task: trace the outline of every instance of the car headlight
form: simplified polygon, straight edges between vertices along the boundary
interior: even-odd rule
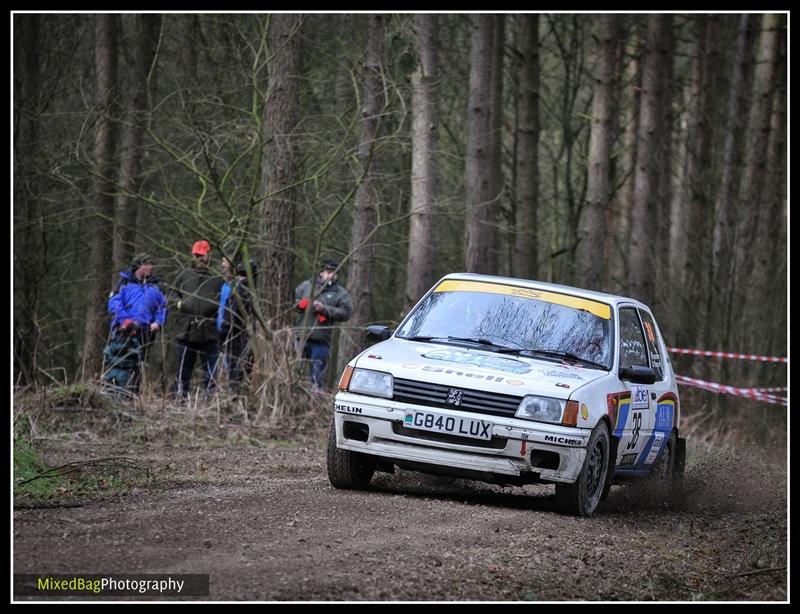
[[[564,409],[566,405],[566,401],[547,397],[528,395],[521,402],[515,414],[515,417],[531,420],[554,423],[561,423]]]
[[[390,373],[358,368],[354,368],[348,388],[350,392],[382,397],[388,398],[392,398],[393,394],[393,378]]]

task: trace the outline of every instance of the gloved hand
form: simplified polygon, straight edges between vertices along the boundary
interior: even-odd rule
[[[313,303],[313,307],[316,314],[317,319],[322,325],[326,322],[328,318],[325,314],[326,310],[325,306],[320,300],[315,300]]]
[[[303,298],[303,299],[299,301],[297,306],[300,310],[304,310],[307,308],[308,304],[309,303],[308,298]]]

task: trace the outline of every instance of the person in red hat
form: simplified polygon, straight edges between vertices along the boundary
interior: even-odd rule
[[[188,397],[192,373],[198,357],[203,367],[203,383],[205,391],[210,394],[216,387],[215,375],[219,353],[217,340],[216,319],[220,298],[220,294],[224,281],[221,277],[212,273],[210,269],[212,247],[207,240],[197,240],[192,247],[193,265],[181,271],[177,276],[170,291],[169,302],[174,322],[178,363],[176,379],[171,388],[174,395],[183,398]]]

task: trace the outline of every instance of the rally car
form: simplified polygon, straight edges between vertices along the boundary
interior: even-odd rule
[[[369,327],[367,336],[379,341],[350,361],[340,379],[329,436],[327,465],[330,484],[341,489],[367,489],[375,471],[393,472],[396,468],[504,484],[554,483],[557,507],[566,514],[593,515],[615,481],[627,477],[654,477],[665,482],[682,474],[686,441],[680,437],[680,404],[674,373],[658,326],[648,306],[632,299],[560,285],[485,275],[460,273],[444,276],[413,308],[394,331],[382,326]]]

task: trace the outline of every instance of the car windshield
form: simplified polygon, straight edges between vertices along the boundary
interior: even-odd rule
[[[612,330],[611,309],[607,304],[566,294],[532,290],[499,284],[446,280],[439,285],[409,316],[397,332],[396,337],[450,343],[474,343],[485,349],[590,363],[608,370],[612,361]]]

